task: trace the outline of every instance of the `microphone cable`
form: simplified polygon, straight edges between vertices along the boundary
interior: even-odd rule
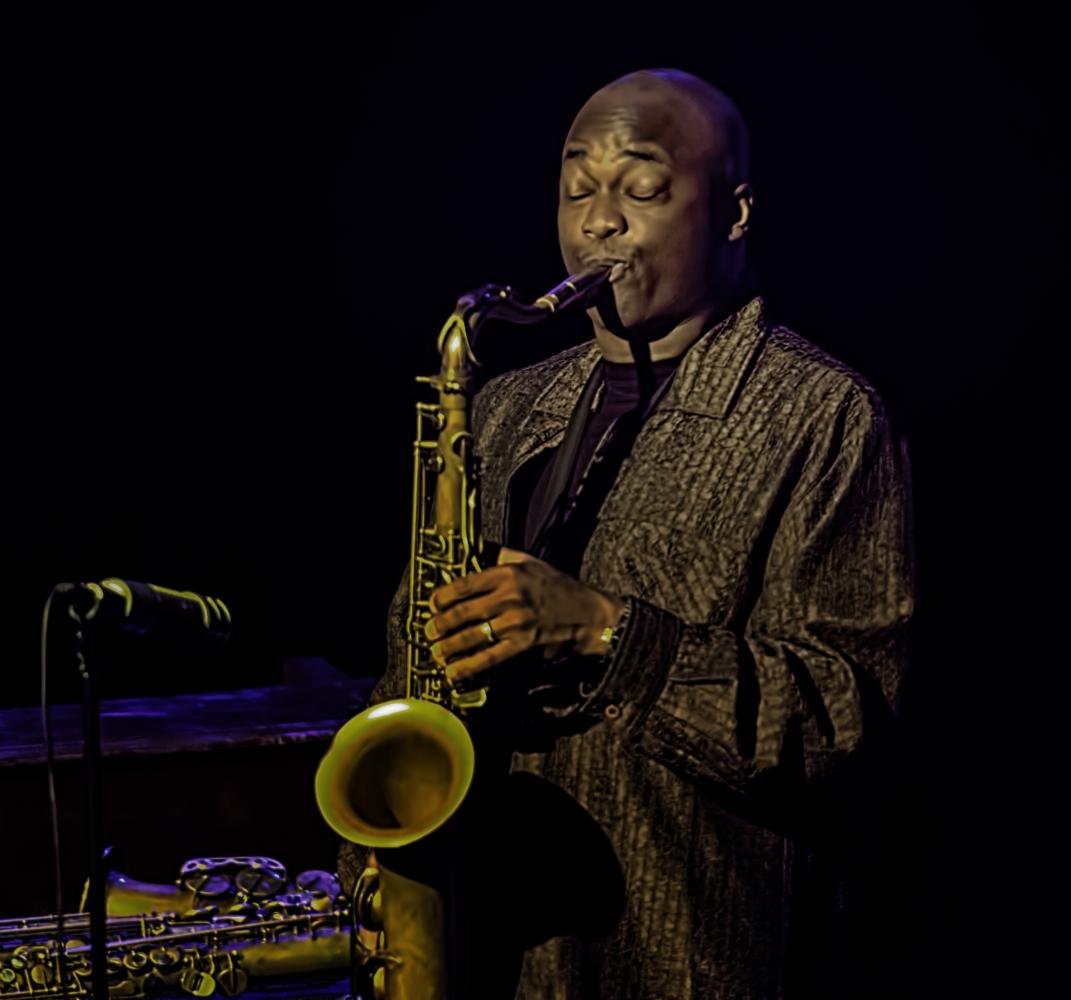
[[[62,991],[66,983],[64,931],[64,914],[58,800],[55,777],[55,755],[54,736],[51,724],[48,690],[48,664],[47,655],[50,614],[53,600],[57,593],[73,590],[70,584],[61,584],[52,588],[45,602],[42,620],[41,643],[41,691],[40,698],[42,726],[45,744],[47,782],[50,814],[54,886],[54,905],[57,916],[56,947],[58,986]]]

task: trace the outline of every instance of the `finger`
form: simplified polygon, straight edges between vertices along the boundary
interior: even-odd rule
[[[501,566],[478,575],[484,579],[476,585],[477,591],[474,596],[459,598],[447,607],[437,600],[433,607],[433,614],[425,625],[425,634],[430,639],[441,638],[471,623],[486,619],[503,611],[510,606],[523,602],[523,593],[525,571],[517,566]],[[482,589],[489,582],[495,585],[487,592]]]
[[[476,622],[487,620],[497,612],[494,593],[457,603],[448,610],[434,615],[425,623],[425,635],[430,640],[443,639]]]
[[[523,645],[513,639],[506,639],[484,649],[474,655],[457,660],[447,665],[445,669],[448,680],[452,683],[456,683],[483,672],[501,663],[523,651]]]
[[[430,649],[433,658],[439,666],[445,666],[459,657],[485,649],[491,644],[483,630],[483,623],[479,625],[466,628],[442,640],[433,643]]]
[[[516,598],[500,589],[488,594],[457,603],[447,611],[432,616],[425,624],[425,636],[430,640],[444,639],[473,624],[480,624],[504,612],[517,603]]]
[[[505,570],[501,567],[493,567],[484,571],[456,578],[433,591],[430,598],[431,610],[438,614],[446,610],[458,602],[493,590],[503,578]]]
[[[512,607],[498,615],[489,615],[479,620],[477,624],[457,632],[433,644],[431,648],[432,656],[441,667],[471,652],[479,652],[492,643],[498,643],[508,638],[521,643],[524,648],[531,646],[535,631],[533,627],[534,618],[530,610],[520,607]],[[491,633],[490,640],[485,629],[489,624]]]

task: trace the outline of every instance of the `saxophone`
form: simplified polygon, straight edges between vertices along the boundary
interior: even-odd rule
[[[367,708],[339,729],[316,774],[316,799],[324,819],[341,837],[367,847],[399,847],[419,841],[443,825],[456,811],[471,788],[476,756],[466,722],[489,702],[487,687],[460,690],[449,685],[443,670],[433,661],[423,627],[431,615],[429,601],[432,591],[457,577],[480,571],[494,561],[479,532],[478,469],[472,448],[471,411],[476,361],[472,348],[481,325],[492,319],[519,324],[537,323],[560,310],[591,302],[610,274],[610,267],[599,267],[571,276],[529,305],[517,302],[508,286],[486,285],[462,297],[439,333],[440,372],[416,380],[438,393],[435,403],[418,402],[408,589],[406,696]],[[448,996],[443,901],[435,891],[379,865],[365,869],[354,892],[353,920],[380,933],[380,947],[367,957],[359,976],[366,998],[434,1000]]]
[[[253,978],[329,973],[335,978],[350,965],[350,919],[334,876],[320,871],[303,872],[291,885],[281,864],[267,858],[196,859],[185,864],[176,885],[145,883],[112,872],[107,887],[106,953],[109,997],[144,998],[160,994],[218,995],[231,996],[242,993]],[[0,920],[0,997],[42,1000],[79,1000],[92,996],[88,913],[80,913]]]

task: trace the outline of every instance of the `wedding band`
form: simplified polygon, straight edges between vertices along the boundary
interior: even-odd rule
[[[486,621],[480,626],[480,630],[486,639],[489,645],[495,644],[498,641],[491,625],[490,621]]]

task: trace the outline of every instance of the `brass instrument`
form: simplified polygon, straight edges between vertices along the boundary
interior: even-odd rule
[[[106,953],[109,997],[143,998],[164,992],[232,996],[245,991],[250,978],[342,972],[350,964],[350,914],[338,893],[337,879],[326,872],[305,872],[291,886],[279,862],[257,859],[206,859],[210,863],[188,862],[177,885],[142,883],[114,873],[109,879]],[[89,915],[83,913],[0,920],[0,998],[50,1000],[91,997]]]
[[[433,661],[423,628],[430,617],[429,594],[452,579],[484,569],[486,556],[478,522],[477,472],[470,421],[476,359],[471,348],[481,324],[493,319],[520,324],[536,323],[572,305],[591,304],[595,291],[609,279],[610,267],[599,267],[571,276],[529,306],[516,301],[509,287],[486,285],[462,297],[439,333],[440,369],[438,375],[416,379],[437,392],[437,403],[418,402],[408,592],[406,697],[374,705],[351,719],[338,731],[316,774],[316,800],[326,821],[343,838],[368,847],[400,847],[422,839],[446,822],[465,798],[473,778],[475,753],[464,719],[487,704],[487,688],[459,690],[448,685],[444,670]],[[376,997],[432,999],[445,996],[446,970],[442,902],[436,892],[381,867],[366,869],[355,894],[354,919],[369,928],[382,928],[384,945],[372,958]]]

